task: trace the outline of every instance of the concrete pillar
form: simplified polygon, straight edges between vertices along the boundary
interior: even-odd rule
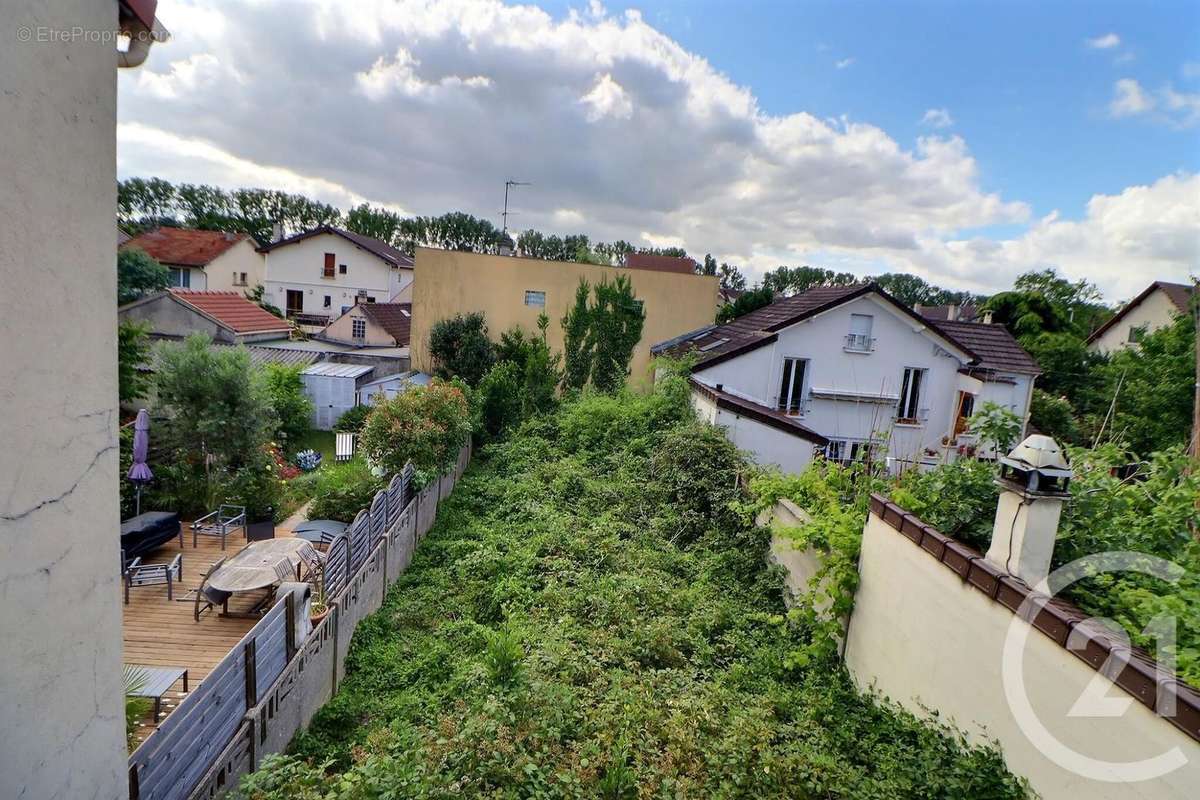
[[[115,277],[115,173],[116,59],[113,39],[94,35],[116,29],[119,9],[115,0],[6,0],[3,4],[3,41],[0,51],[0,365],[0,642],[0,798],[125,798],[127,789],[122,680],[122,645],[119,555]]]

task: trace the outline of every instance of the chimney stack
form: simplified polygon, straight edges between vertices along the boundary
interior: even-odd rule
[[[1001,469],[997,484],[1001,490],[995,519],[991,545],[985,559],[1034,587],[1048,576],[1063,503],[1069,496],[1068,487],[1072,473],[1059,445],[1049,436],[1033,435],[1028,437],[1005,457],[1000,459]]]
[[[284,235],[282,223],[277,221],[272,224],[271,235],[271,244],[280,241],[284,238]]]
[[[993,314],[992,310],[988,309],[982,312],[982,322],[985,324],[992,324],[993,320]]]

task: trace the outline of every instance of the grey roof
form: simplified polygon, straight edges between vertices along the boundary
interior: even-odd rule
[[[374,367],[365,365],[345,364],[330,362],[322,362],[313,364],[305,369],[301,374],[308,375],[334,377],[357,378],[374,371]]]
[[[413,259],[398,249],[380,240],[330,225],[324,225],[260,247],[259,252],[265,253],[277,248],[295,243],[320,234],[329,234],[338,236],[372,253],[395,267],[411,268],[414,264]]]

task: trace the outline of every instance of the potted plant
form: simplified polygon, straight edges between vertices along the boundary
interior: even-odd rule
[[[316,582],[310,602],[310,619],[311,623],[314,628],[328,615],[330,610],[325,592],[323,575],[321,579]]]

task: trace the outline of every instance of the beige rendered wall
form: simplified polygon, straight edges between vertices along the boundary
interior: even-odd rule
[[[114,249],[116,62],[112,41],[25,41],[20,31],[114,30],[118,5],[112,0],[60,0],[50,3],[28,1],[3,4],[4,41],[0,48],[0,281],[0,337],[6,343],[0,356],[0,443],[0,685],[0,797],[34,800],[125,797],[127,791],[121,671],[122,647],[118,557],[116,329]]]
[[[207,290],[214,291],[235,291],[240,293],[251,291],[255,286],[263,284],[265,269],[265,257],[258,253],[251,239],[244,239],[209,263],[204,271],[206,276]],[[235,272],[239,274],[244,272],[247,276],[246,285],[235,284],[233,280]]]
[[[1179,310],[1162,290],[1156,290],[1128,312],[1125,316],[1089,345],[1089,350],[1106,354],[1129,347],[1129,335],[1131,329],[1145,325],[1148,332],[1167,326],[1179,315]]]
[[[606,277],[611,281],[619,274],[630,275],[636,296],[645,302],[646,322],[631,364],[631,385],[644,387],[650,385],[650,346],[713,322],[718,280],[715,276],[699,276],[492,255],[417,248],[413,300],[412,367],[429,372],[428,336],[434,322],[462,313],[481,311],[486,315],[490,336],[494,339],[514,324],[530,332],[536,331],[536,321],[543,309],[551,321],[548,333],[549,345],[554,352],[562,352],[561,318],[573,304],[576,288],[581,277],[594,284]],[[545,308],[524,305],[525,290],[545,291]]]
[[[363,312],[360,305],[356,305],[325,328],[322,333],[323,337],[341,342],[379,346],[396,346],[395,340],[388,332],[372,322]],[[366,319],[366,338],[356,341],[353,336],[353,323],[354,319]]]
[[[966,732],[973,741],[998,740],[1010,770],[1028,779],[1045,800],[1087,797],[1113,800],[1195,798],[1200,782],[1200,745],[1135,700],[1117,717],[1070,716],[1072,707],[1092,681],[1103,682],[1106,696],[1129,700],[1129,696],[1057,643],[1035,630],[1029,630],[1021,671],[1031,707],[1047,730],[1065,745],[1093,759],[1122,763],[1151,758],[1176,749],[1186,763],[1163,777],[1126,784],[1082,777],[1052,761],[1044,752],[1044,743],[1032,741],[1022,730],[1006,698],[1001,669],[1003,645],[1014,614],[966,584],[956,574],[872,513],[865,528],[860,563],[861,580],[848,633],[846,664],[860,687],[886,696],[924,717],[934,710]]]

